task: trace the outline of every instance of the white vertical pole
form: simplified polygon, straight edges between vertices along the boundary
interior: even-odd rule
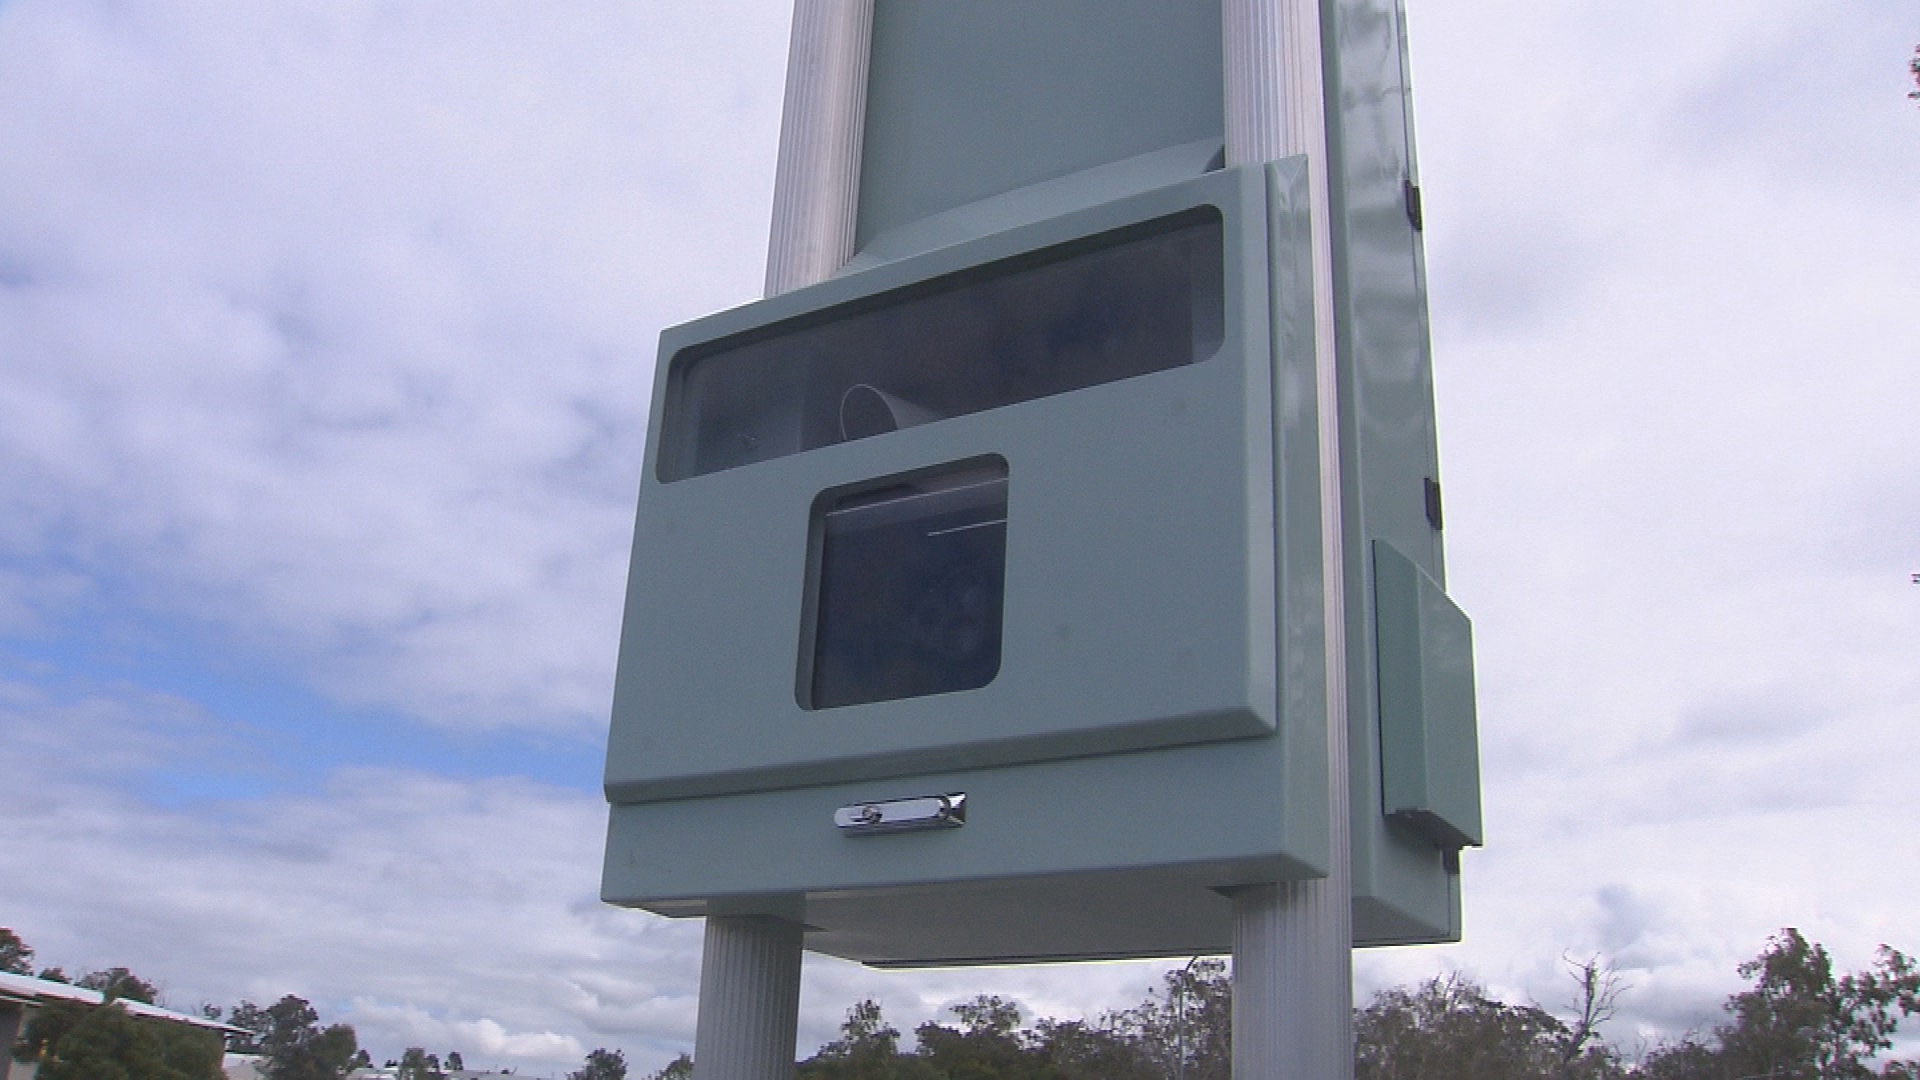
[[[1325,879],[1248,888],[1235,895],[1234,978],[1232,1073],[1234,1080],[1348,1080],[1352,1074],[1351,868],[1344,601],[1342,564],[1338,420],[1320,0],[1223,0],[1227,163],[1251,164],[1294,155],[1307,155],[1313,238],[1315,337],[1321,443],[1321,498],[1326,594],[1330,871]]]
[[[802,928],[797,924],[767,917],[718,916],[707,919],[702,964],[695,1052],[695,1080],[788,1080],[794,1075],[802,951]]]
[[[853,254],[873,0],[797,0],[793,18],[766,277],[766,294],[772,295],[826,279]],[[695,1080],[790,1080],[794,1073],[802,955],[802,930],[797,924],[772,918],[712,915],[706,922],[695,1049]]]
[[[853,254],[874,0],[797,0],[793,21],[784,111],[778,152],[766,288],[769,296],[827,279]]]

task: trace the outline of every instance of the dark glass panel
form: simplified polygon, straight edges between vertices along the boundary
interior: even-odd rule
[[[672,360],[659,473],[663,482],[718,471],[844,441],[1155,372],[1207,359],[1220,345],[1224,325],[1222,223],[1216,208],[1201,208],[944,277],[683,351]]]
[[[996,458],[992,464],[971,464],[846,496],[824,495],[813,509],[817,559],[812,569],[816,616],[808,672],[803,673],[809,708],[827,708],[978,688],[992,681],[1000,667],[1007,508],[1007,468]]]

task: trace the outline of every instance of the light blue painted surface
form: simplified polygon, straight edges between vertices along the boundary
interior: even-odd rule
[[[1213,174],[1222,132],[1218,5],[1139,1],[877,0],[856,257],[836,280],[674,329],[663,338],[659,378],[679,349],[1208,200],[1229,221],[1227,344],[1202,363],[662,485],[648,446],[606,778],[612,801],[604,897],[672,914],[771,914],[808,923],[810,948],[882,964],[1193,953],[1228,948],[1231,908],[1216,889],[1320,874],[1326,862],[1323,656],[1312,318],[1301,161]],[[1414,167],[1398,0],[1324,0],[1338,347],[1356,945],[1452,940],[1461,932],[1458,860],[1386,811],[1373,543],[1398,548],[1447,608],[1439,531],[1427,521],[1423,482],[1438,478],[1421,241],[1406,204]],[[989,453],[1010,463],[1007,598],[1001,675],[980,690],[807,713],[794,700],[796,640],[808,616],[804,586],[808,506],[820,490]],[[944,793],[968,790],[971,820],[960,830],[849,840],[826,824],[842,802]],[[1456,799],[1447,821],[1464,822],[1457,762],[1425,757],[1428,801]]]
[[[1426,573],[1385,541],[1374,541],[1374,559],[1383,806],[1391,820],[1411,826],[1443,851],[1482,843],[1471,623]]]
[[[965,242],[998,230],[1036,223],[1080,209],[1143,193],[1191,179],[1222,167],[1224,150],[1221,138],[1209,137],[1095,167],[991,196],[894,227],[867,240],[843,272],[865,270],[884,262]]]
[[[1307,230],[1302,162],[1230,170],[858,273],[669,331],[662,344],[661,391],[678,349],[953,270],[1208,203],[1226,220],[1227,330],[1219,353],[1197,364],[662,484],[650,456],[642,490],[607,776],[612,811],[603,896],[670,914],[774,914],[808,923],[810,948],[883,964],[1184,953],[1230,946],[1230,908],[1218,888],[1323,874],[1327,858],[1322,592]],[[809,507],[816,493],[849,481],[988,454],[1009,462],[1007,588],[1001,675],[983,689],[808,713],[792,693]],[[970,820],[961,829],[850,839],[831,827],[832,810],[852,802],[967,791]]]
[[[1427,520],[1424,481],[1439,480],[1422,241],[1408,212],[1407,185],[1416,180],[1400,0],[1323,0],[1324,55],[1326,59],[1336,314],[1339,354],[1345,584],[1347,616],[1355,942],[1367,944],[1457,940],[1461,930],[1458,865],[1419,832],[1388,817],[1383,793],[1377,638],[1371,544],[1386,540],[1442,587],[1445,581],[1440,532]]]
[[[1258,169],[1227,172],[845,277],[671,329],[663,337],[615,695],[606,789],[618,801],[716,794],[1269,734],[1275,729],[1274,521],[1265,180]],[[1225,340],[1213,358],[1190,365],[668,483],[657,481],[661,416],[675,355],[701,342],[762,327],[1003,257],[1174,213],[1203,202],[1224,214],[1228,279]],[[1001,667],[993,682],[977,690],[826,710],[802,710],[794,694],[799,628],[811,624],[804,590],[811,504],[820,491],[987,454],[1007,461],[1009,516]]]
[[[1197,140],[1220,139],[1223,131],[1221,23],[1218,4],[1159,0],[876,0],[856,244],[860,248],[887,231],[1006,192]]]

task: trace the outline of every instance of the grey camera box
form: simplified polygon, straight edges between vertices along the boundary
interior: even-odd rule
[[[805,923],[809,948],[882,965],[1179,954],[1227,948],[1232,886],[1322,875],[1328,859],[1322,550],[1304,162],[1223,170],[1039,221],[1014,220],[1005,228],[673,328],[662,336],[620,653],[605,787],[613,804],[602,893],[608,901],[668,914],[767,914]],[[862,834],[835,822],[845,808],[964,794],[963,825]]]

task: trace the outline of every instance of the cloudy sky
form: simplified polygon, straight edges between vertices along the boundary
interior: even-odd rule
[[[603,1044],[650,1070],[691,1044],[700,927],[599,906],[600,765],[653,349],[659,328],[757,295],[765,249],[789,8],[779,0],[283,0],[0,0],[0,920],[69,972],[123,963],[159,983],[172,1005],[305,995],[383,1058],[410,1044],[558,1075]],[[1368,952],[1358,959],[1359,992],[1460,968],[1512,999],[1565,1000],[1564,955],[1609,957],[1631,987],[1611,1035],[1625,1044],[1707,1023],[1769,933],[1793,924],[1858,968],[1881,942],[1919,952],[1920,584],[1920,110],[1904,67],[1920,32],[1914,0],[1451,0],[1410,3],[1448,510],[1450,589],[1477,622],[1488,847],[1466,856],[1467,940],[1460,946]],[[801,1049],[827,1039],[850,1001],[874,995],[903,1029],[978,991],[1009,993],[1040,1014],[1073,1016],[1136,1003],[1166,966],[1134,963],[895,975],[809,958]]]

